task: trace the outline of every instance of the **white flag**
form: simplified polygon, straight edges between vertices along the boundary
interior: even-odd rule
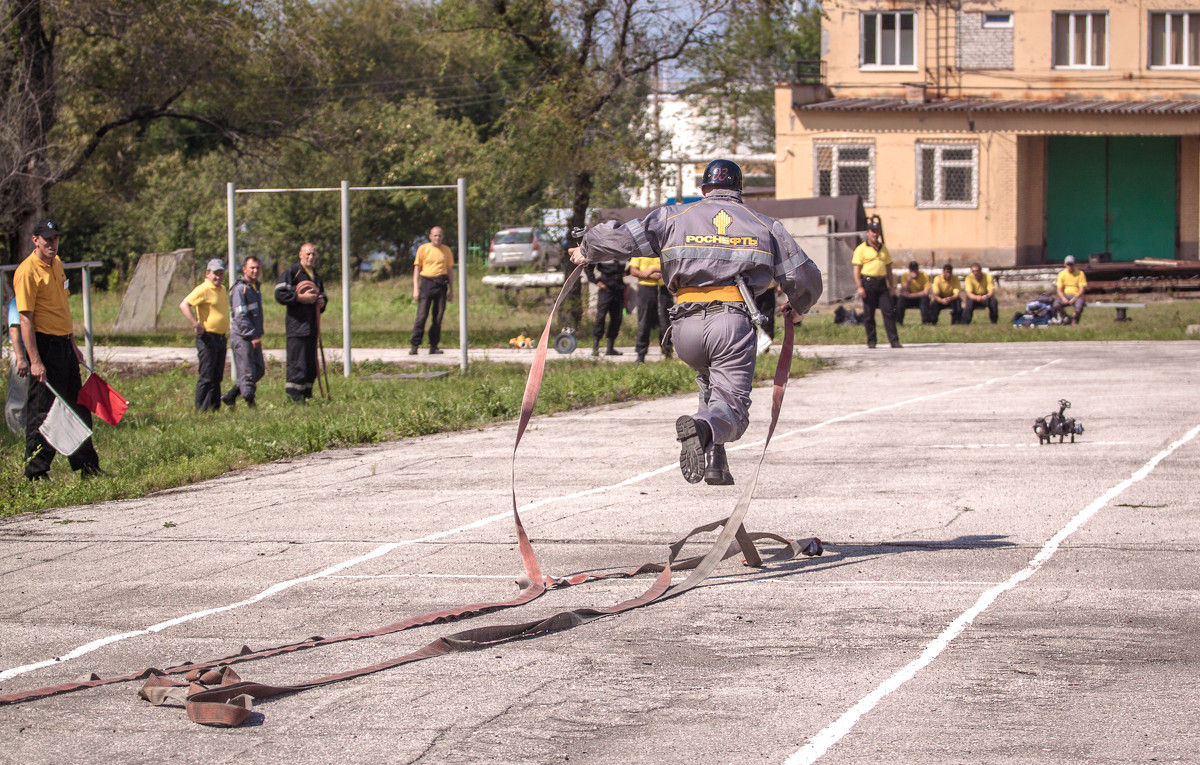
[[[43,422],[39,427],[39,431],[52,448],[64,455],[71,455],[92,435],[92,431],[52,387],[47,383],[55,399]]]

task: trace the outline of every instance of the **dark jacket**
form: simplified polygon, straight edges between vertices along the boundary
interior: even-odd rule
[[[240,275],[230,294],[230,306],[231,334],[251,340],[261,338],[264,333],[264,320],[260,289],[252,286]]]
[[[303,281],[310,280],[309,276],[301,264],[297,263],[287,269],[280,277],[274,292],[276,301],[286,307],[285,335],[291,337],[306,337],[316,334],[319,303],[308,305],[297,301],[296,285]],[[323,284],[319,277],[314,274],[311,280],[315,282],[320,296],[325,297]],[[324,313],[324,305],[319,310]]]
[[[594,264],[590,263],[584,268],[590,283],[602,283],[609,289],[624,290],[624,278],[627,268],[627,262],[614,260],[609,260]],[[595,272],[599,270],[599,277]]]
[[[689,204],[665,206],[654,210],[643,220],[633,220],[619,226],[611,221],[589,229],[581,241],[581,249],[589,263],[613,259],[627,261],[631,256],[661,257],[663,278],[673,295],[682,287],[728,286],[735,284],[735,277],[741,276],[755,296],[770,288],[774,278],[781,286],[797,314],[804,314],[822,294],[821,272],[779,222],[745,207],[739,192],[717,188],[702,200]]]

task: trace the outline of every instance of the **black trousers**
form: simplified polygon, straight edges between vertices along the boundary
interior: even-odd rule
[[[931,324],[937,325],[941,311],[949,309],[951,313],[951,324],[959,324],[962,320],[962,302],[960,297],[947,304],[943,304],[937,301],[930,300],[928,316]]]
[[[304,336],[286,336],[286,380],[285,389],[290,398],[298,402],[312,397],[313,383],[317,375],[317,338],[315,334]]]
[[[638,356],[643,357],[648,352],[651,331],[654,327],[658,328],[659,343],[664,353],[672,351],[670,342],[664,343],[664,336],[670,325],[669,310],[674,301],[666,286],[638,285],[637,296],[638,327],[635,342],[635,349]]]
[[[886,278],[868,277],[861,277],[865,293],[863,300],[864,314],[864,326],[868,346],[875,347],[877,339],[876,334],[875,312],[878,307],[882,313],[885,331],[890,344],[899,344],[893,298],[889,290]]]
[[[195,339],[198,356],[198,378],[195,390],[195,408],[201,411],[214,411],[220,409],[220,387],[224,372],[227,346],[227,339],[225,335],[204,332]]]
[[[46,380],[73,409],[88,427],[93,426],[90,410],[76,402],[82,384],[78,362],[70,336],[59,336],[36,333],[36,342],[38,353],[46,370]],[[37,382],[31,379],[26,406],[26,478],[35,479],[46,475],[57,452],[44,438],[39,430],[54,401],[54,395],[45,383]],[[72,470],[82,471],[86,474],[99,471],[99,460],[91,437],[67,458]]]
[[[975,301],[969,298],[966,298],[961,320],[963,324],[971,324],[973,313],[976,308],[986,306],[988,310],[989,319],[992,324],[998,323],[998,300],[993,296],[982,301]]]
[[[605,317],[608,317],[607,336],[609,340],[615,340],[621,327],[624,305],[624,288],[604,288],[598,289],[597,304],[597,312],[593,332],[593,338],[597,341],[605,335]]]
[[[896,306],[897,320],[898,324],[903,325],[905,312],[908,308],[917,307],[919,310],[920,318],[922,323],[929,323],[928,317],[929,299],[926,294],[918,298],[912,298],[904,296],[896,296]]]
[[[412,332],[410,344],[414,348],[420,346],[424,335],[426,320],[429,319],[429,342],[431,350],[439,347],[443,319],[447,302],[449,280],[447,276],[432,278],[420,277],[418,292],[419,297],[417,313]]]

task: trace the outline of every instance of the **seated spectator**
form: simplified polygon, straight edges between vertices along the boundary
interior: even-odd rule
[[[899,324],[903,324],[906,309],[917,306],[922,323],[928,324],[930,284],[929,276],[920,270],[918,261],[911,261],[908,265],[908,272],[901,276],[897,294],[897,319]]]
[[[945,264],[941,274],[934,278],[930,289],[929,318],[929,323],[937,325],[941,310],[948,308],[951,312],[951,324],[961,324],[962,314],[961,283],[957,276],[955,276],[951,265]]]
[[[1066,319],[1066,305],[1072,305],[1075,314],[1070,318],[1070,323],[1074,325],[1078,324],[1085,306],[1084,296],[1087,286],[1087,281],[1083,272],[1076,267],[1074,256],[1068,255],[1064,261],[1065,269],[1058,274],[1056,284],[1057,294],[1053,305],[1054,311]]]
[[[995,284],[992,275],[988,273],[984,273],[979,263],[973,263],[971,267],[971,273],[966,277],[964,290],[965,294],[965,301],[962,319],[962,324],[971,324],[975,308],[986,306],[988,310],[990,322],[994,324],[998,323],[998,301],[995,295]]]

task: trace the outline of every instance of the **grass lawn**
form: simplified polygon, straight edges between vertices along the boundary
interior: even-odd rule
[[[146,374],[144,369],[101,368],[104,378],[135,404],[116,429],[96,420],[94,440],[106,475],[80,482],[61,456],[56,458],[49,482],[30,483],[23,478],[24,439],[0,428],[0,517],[29,511],[133,497],[214,477],[230,470],[327,449],[472,428],[517,417],[528,371],[523,365],[474,363],[465,374],[453,367],[447,376],[431,379],[402,379],[393,375],[408,370],[378,363],[358,364],[351,378],[330,375],[331,400],[312,399],[307,406],[296,406],[283,394],[284,365],[274,363],[260,384],[257,409],[251,410],[240,404],[233,412],[197,413],[193,407],[195,368],[171,368]],[[694,372],[676,359],[639,365],[566,360],[548,365],[536,411],[545,414],[601,404],[695,391]],[[792,376],[802,376],[824,364],[820,360],[795,359]],[[761,361],[756,377],[768,381],[775,371],[775,356]]]

